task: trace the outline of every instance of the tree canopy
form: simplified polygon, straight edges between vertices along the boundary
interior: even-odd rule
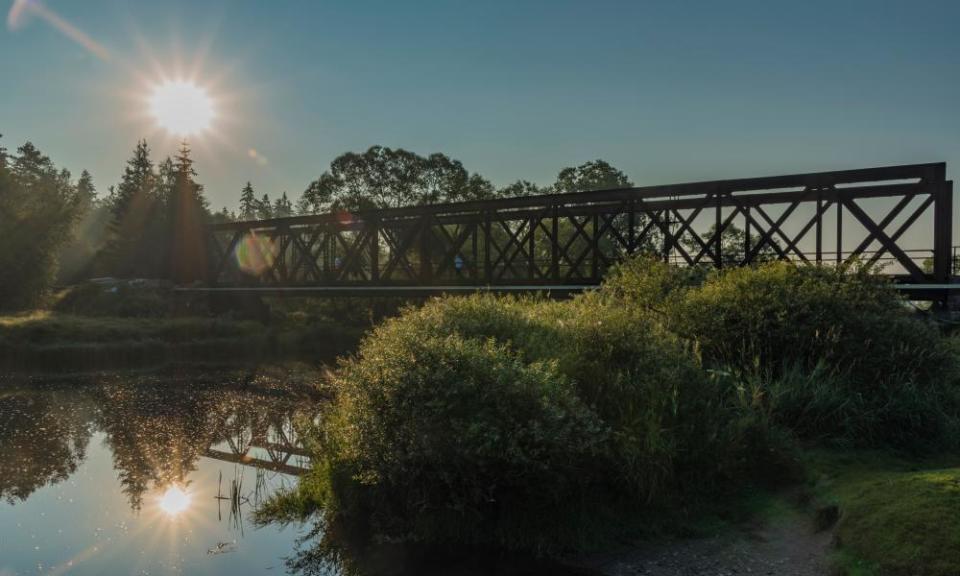
[[[20,309],[37,305],[48,292],[55,278],[59,250],[70,238],[73,227],[92,188],[89,178],[80,185],[73,183],[69,171],[57,168],[52,161],[31,143],[27,142],[18,148],[16,154],[10,155],[0,146],[0,226],[4,240],[0,245],[0,268],[3,272],[3,278],[0,282],[0,307],[7,309]]]

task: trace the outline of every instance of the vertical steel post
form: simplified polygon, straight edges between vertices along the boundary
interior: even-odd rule
[[[843,204],[838,190],[837,193],[837,210],[836,233],[836,261],[838,265],[842,262],[842,230]]]
[[[718,269],[723,268],[722,241],[722,196],[719,190],[715,192],[716,199],[715,216],[715,253],[716,265]]]
[[[822,264],[822,191],[818,189],[817,191],[816,208],[816,220],[815,227],[816,243],[815,248],[816,256],[815,256],[817,264]]]
[[[950,255],[952,240],[952,182],[940,181],[933,184],[935,197],[934,204],[934,280],[939,283],[948,283],[951,278],[951,268]]]
[[[424,286],[432,284],[432,267],[430,251],[431,251],[431,244],[430,240],[431,234],[430,228],[431,224],[431,215],[428,213],[420,218],[420,247],[421,281]]]
[[[372,282],[378,283],[380,278],[379,263],[379,222],[377,216],[372,216],[367,222],[370,238],[370,277]]]
[[[555,202],[552,206],[552,213],[551,266],[551,273],[554,281],[560,281],[559,262],[559,210],[558,206]]]

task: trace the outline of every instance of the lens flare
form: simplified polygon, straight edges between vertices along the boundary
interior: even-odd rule
[[[257,235],[253,230],[238,242],[234,251],[234,255],[238,266],[243,272],[253,275],[260,275],[274,265],[278,252],[278,245],[267,237]]]
[[[190,505],[191,499],[190,495],[183,489],[176,485],[171,485],[158,500],[158,504],[161,510],[170,516],[176,516],[187,509]]]
[[[150,113],[161,127],[178,136],[184,137],[200,133],[208,129],[215,115],[215,110],[213,101],[204,89],[190,82],[182,81],[172,81],[154,86],[149,101]]]

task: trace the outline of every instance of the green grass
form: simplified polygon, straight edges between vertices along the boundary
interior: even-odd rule
[[[84,345],[123,342],[148,342],[152,341],[174,343],[221,338],[231,338],[255,336],[264,332],[264,325],[251,321],[240,321],[198,317],[162,318],[92,317],[38,311],[24,314],[0,317],[0,345],[19,347],[24,346],[38,347],[71,344],[80,344]]]
[[[253,321],[210,317],[177,317],[155,318],[87,316],[37,311],[0,317],[0,367],[21,370],[59,372],[154,366],[160,364],[184,362],[241,363],[260,360],[266,357],[289,356],[328,360],[351,349],[363,331],[357,328],[339,326],[329,322],[305,324],[282,323],[270,326]]]
[[[853,576],[890,575],[943,576],[960,574],[960,456],[942,456],[921,461],[907,460],[886,454],[867,452],[849,453],[821,452],[813,454],[808,464],[817,498],[822,502],[838,504],[841,514],[837,529],[838,550],[835,560],[842,573]]]

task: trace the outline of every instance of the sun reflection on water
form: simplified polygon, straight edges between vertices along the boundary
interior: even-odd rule
[[[158,499],[158,504],[161,510],[170,517],[175,517],[189,508],[191,500],[191,495],[181,487],[176,485],[171,485],[166,490]]]

